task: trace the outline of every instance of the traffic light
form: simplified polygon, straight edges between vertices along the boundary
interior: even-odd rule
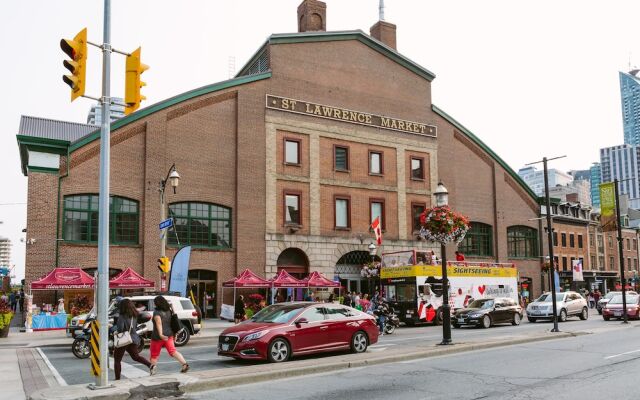
[[[70,60],[66,60],[62,63],[71,73],[71,75],[63,75],[63,81],[71,87],[71,101],[73,101],[78,97],[83,96],[85,92],[85,85],[87,53],[87,28],[84,28],[75,36],[73,40],[63,39],[60,42],[60,47],[70,58]]]
[[[126,57],[125,93],[125,114],[127,115],[139,108],[142,100],[146,100],[146,97],[140,94],[140,89],[147,84],[141,80],[141,76],[149,67],[141,62],[141,49],[140,47]]]
[[[170,271],[171,267],[170,262],[168,257],[162,257],[158,258],[158,267],[160,271],[164,273],[168,273]]]

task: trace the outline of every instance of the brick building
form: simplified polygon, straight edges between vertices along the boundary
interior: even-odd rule
[[[167,254],[170,258],[180,244],[192,244],[190,279],[201,298],[204,291],[220,293],[221,283],[247,268],[270,278],[281,268],[298,275],[317,270],[330,278],[337,276],[350,290],[367,290],[367,282],[360,278],[360,266],[370,258],[366,247],[372,242],[371,220],[380,215],[385,235],[381,251],[433,248],[438,253],[440,248],[417,238],[416,216],[432,203],[432,192],[440,180],[448,187],[451,207],[469,216],[473,226],[460,248],[470,260],[517,263],[521,280],[528,282],[531,295],[540,293],[540,225],[537,198],[510,167],[469,130],[431,102],[431,85],[436,75],[396,51],[395,25],[380,20],[368,35],[360,31],[326,32],[326,9],[321,1],[305,0],[298,9],[299,33],[271,35],[234,79],[195,89],[135,112],[112,125],[111,175],[112,219],[110,267],[116,271],[130,266],[150,279],[158,279],[157,260],[159,252],[158,224],[160,217],[158,185],[174,162],[182,178],[177,193],[167,192],[168,207],[176,222],[176,232],[170,232]],[[63,130],[24,116],[18,138],[24,171],[29,178],[27,232],[38,241],[26,249],[27,284],[59,265],[77,265],[91,270],[97,263],[97,206],[99,154],[99,132],[87,126],[72,135]]]

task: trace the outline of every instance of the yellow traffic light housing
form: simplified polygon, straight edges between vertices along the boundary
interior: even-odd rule
[[[75,36],[73,40],[63,39],[60,42],[60,46],[64,53],[70,57],[70,60],[66,60],[62,63],[71,73],[71,75],[63,75],[63,81],[71,87],[71,101],[73,101],[78,97],[83,96],[85,92],[87,51],[87,28],[84,28]]]
[[[125,93],[125,115],[127,115],[139,108],[142,100],[146,100],[145,96],[141,95],[140,89],[147,84],[141,80],[141,76],[149,67],[141,62],[141,49],[140,47],[126,57]]]
[[[161,272],[165,273],[165,274],[169,272],[171,268],[170,261],[168,257],[162,257],[158,258],[158,267]]]

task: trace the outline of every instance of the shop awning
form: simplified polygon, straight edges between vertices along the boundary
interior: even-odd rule
[[[94,279],[80,268],[69,268],[59,267],[50,272],[47,276],[37,281],[31,282],[31,290],[53,290],[76,289],[90,289],[94,287]]]
[[[303,279],[307,282],[308,287],[313,287],[317,288],[324,287],[339,287],[340,283],[328,279],[318,272],[312,272],[309,276]]]
[[[280,270],[275,277],[270,280],[272,287],[281,288],[303,288],[307,287],[307,282],[303,280],[300,280],[292,276],[285,270]]]
[[[153,281],[146,279],[140,275],[130,268],[127,268],[109,281],[109,287],[113,289],[121,289],[144,288],[153,288],[155,285]]]
[[[223,282],[223,287],[240,288],[267,288],[271,287],[271,282],[265,279],[259,277],[253,272],[249,269],[245,269],[241,274],[234,278],[230,280]]]

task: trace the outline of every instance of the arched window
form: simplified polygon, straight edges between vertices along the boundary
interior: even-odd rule
[[[232,248],[232,232],[231,228],[232,224],[231,209],[223,206],[208,203],[187,202],[183,203],[174,203],[169,206],[169,215],[174,218],[174,226],[173,230],[167,233],[169,244],[178,244],[176,233],[181,245],[187,244],[192,246],[214,248]]]
[[[471,222],[471,226],[464,239],[458,246],[458,250],[462,253],[469,256],[480,256],[489,257],[493,256],[492,226],[490,225],[478,222]]]
[[[98,224],[99,196],[95,194],[85,194],[81,195],[64,196],[63,241],[93,243],[98,241]],[[139,232],[139,207],[137,201],[117,196],[110,196],[109,239],[111,244],[138,244]]]
[[[538,239],[537,230],[526,226],[512,226],[507,228],[508,250],[508,256],[511,258],[534,258],[538,256]]]

